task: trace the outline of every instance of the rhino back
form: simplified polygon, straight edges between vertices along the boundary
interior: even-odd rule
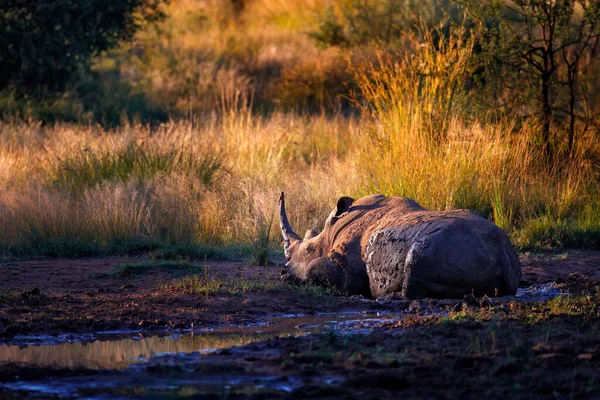
[[[336,222],[329,233],[330,241],[332,249],[339,248],[348,248],[347,244],[350,242],[363,249],[373,232],[387,227],[396,225],[407,218],[407,215],[412,213],[426,210],[413,200],[402,197],[386,197],[382,195],[373,195],[360,198],[354,203],[345,217]]]
[[[394,225],[390,225],[376,231],[365,246],[365,260],[372,296],[379,297],[390,292],[400,292],[405,298],[436,297],[459,297],[474,290],[478,294],[512,294],[516,289],[520,275],[520,266],[506,234],[498,227],[469,210],[455,210],[443,212],[424,211],[407,214]]]

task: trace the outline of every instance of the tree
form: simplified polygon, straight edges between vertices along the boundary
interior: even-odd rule
[[[61,91],[78,70],[88,68],[93,57],[122,41],[131,39],[138,28],[147,21],[155,21],[163,17],[160,7],[162,0],[0,0],[0,90],[12,85],[20,92],[40,94],[46,91]]]
[[[594,56],[600,43],[600,5],[597,1],[581,0],[456,0],[464,6],[482,31],[482,52],[487,72],[486,83],[498,82],[497,93],[507,89],[513,101],[526,100],[528,91],[533,91],[542,127],[542,145],[547,158],[552,158],[555,126],[559,115],[566,115],[568,120],[568,149],[572,151],[576,134],[576,120],[589,118],[588,113],[579,113],[578,108],[585,107],[586,100],[582,98],[582,78],[589,67],[595,60]]]

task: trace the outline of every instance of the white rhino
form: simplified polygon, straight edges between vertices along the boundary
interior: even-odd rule
[[[286,215],[284,193],[280,198],[280,224],[284,241],[284,251],[288,261],[282,275],[284,281],[308,281],[316,284],[330,286],[347,295],[359,294],[376,298],[391,293],[398,293],[405,298],[461,298],[466,294],[496,296],[515,295],[520,280],[521,268],[518,257],[506,233],[499,227],[470,210],[433,211],[425,209],[413,200],[402,197],[368,196],[355,200],[342,196],[327,219],[323,231],[319,234],[310,229],[303,240],[293,231]]]

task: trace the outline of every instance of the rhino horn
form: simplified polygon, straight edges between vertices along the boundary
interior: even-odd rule
[[[290,258],[289,249],[292,241],[301,241],[300,237],[294,232],[289,222],[286,214],[284,193],[282,192],[279,199],[280,213],[280,225],[284,242],[284,252],[286,257]]]

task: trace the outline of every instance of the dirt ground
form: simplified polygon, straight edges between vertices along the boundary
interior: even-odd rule
[[[97,277],[111,272],[120,264],[143,260],[113,258],[91,258],[87,259],[59,259],[35,260],[0,264],[0,339],[8,339],[15,334],[89,332],[120,329],[151,328],[187,328],[192,326],[248,322],[270,314],[331,312],[343,309],[362,310],[386,309],[394,306],[373,302],[365,302],[355,298],[303,295],[293,290],[272,290],[232,294],[220,293],[209,296],[190,295],[161,289],[161,284],[175,278],[161,270],[132,279],[102,278]],[[551,282],[562,283],[572,294],[600,283],[600,251],[571,251],[565,253],[543,256],[523,255],[521,259],[523,267],[522,286]],[[277,282],[281,267],[274,265],[265,267],[249,266],[241,262],[209,262],[205,263],[210,274],[234,279],[242,278],[251,283]]]
[[[268,373],[281,379],[329,375],[343,378],[338,383],[326,385],[307,384],[289,393],[267,393],[230,392],[229,398],[341,398],[354,399],[431,398],[452,399],[503,398],[600,399],[600,251],[569,251],[559,254],[522,256],[523,274],[521,287],[553,282],[570,294],[564,302],[543,302],[525,305],[479,303],[445,317],[428,317],[417,312],[397,323],[382,323],[366,336],[313,335],[293,338],[277,338],[189,361],[190,368],[177,367],[176,374],[209,374],[224,370],[239,370],[246,374]],[[213,324],[250,322],[270,314],[390,309],[406,303],[365,301],[361,299],[309,294],[277,287],[273,290],[203,296],[176,293],[161,289],[161,283],[174,278],[160,271],[132,280],[98,278],[99,274],[111,272],[123,259],[96,259],[27,261],[0,265],[0,338],[5,341],[17,334],[83,332],[125,328],[184,327]],[[207,262],[211,274],[242,278],[250,282],[277,281],[280,267],[253,267],[234,262]],[[168,376],[170,371],[160,367],[160,377]],[[149,364],[147,373],[156,374],[156,367]],[[218,394],[204,395],[196,398],[219,398]]]
[[[161,269],[130,279],[101,276],[112,273],[119,264],[135,262],[137,260],[114,258],[85,259],[56,259],[15,262],[0,264],[0,340],[8,340],[15,335],[38,333],[48,334],[93,332],[122,329],[156,329],[173,328],[177,329],[229,323],[236,324],[253,321],[266,315],[329,312],[343,309],[362,310],[386,309],[391,306],[361,300],[322,294],[312,295],[278,284],[281,267],[274,264],[266,267],[249,266],[241,262],[202,262],[209,275],[231,280],[242,279],[250,285],[272,283],[274,288],[266,290],[251,289],[237,293],[220,292],[213,295],[199,295],[163,289],[164,284],[177,279]]]

